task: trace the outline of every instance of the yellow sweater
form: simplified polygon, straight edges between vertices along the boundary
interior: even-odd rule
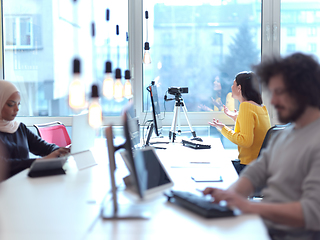
[[[241,164],[245,164],[246,165],[257,158],[259,152],[267,131],[271,127],[269,115],[266,106],[258,106],[248,102],[244,102],[240,104],[239,111],[236,121],[234,131],[229,128],[225,126],[221,131],[224,136],[232,142],[238,145],[239,159]]]

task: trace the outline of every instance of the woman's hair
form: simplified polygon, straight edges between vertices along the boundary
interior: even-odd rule
[[[244,98],[248,101],[253,101],[258,104],[261,105],[262,103],[262,99],[260,91],[260,88],[257,76],[252,72],[241,72],[236,75],[235,80],[237,84],[237,86],[241,85],[241,91],[243,98]]]

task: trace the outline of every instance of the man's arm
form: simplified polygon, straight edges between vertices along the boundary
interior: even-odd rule
[[[302,209],[300,202],[280,203],[269,203],[253,202],[248,200],[247,198],[253,191],[253,186],[249,179],[245,177],[241,177],[226,190],[219,189],[213,188],[207,188],[202,192],[206,195],[211,194],[214,198],[214,202],[218,203],[223,200],[227,202],[228,207],[233,208],[238,208],[243,213],[254,214],[258,214],[263,218],[272,221],[272,222],[286,225],[294,227],[304,227],[305,225],[304,217]]]
[[[243,213],[250,213],[259,214],[263,218],[272,221],[272,222],[286,225],[294,227],[304,227],[305,225],[304,217],[302,209],[300,202],[282,203],[267,203],[253,202],[249,202],[249,208]]]
[[[252,192],[253,194],[254,188],[251,182],[248,178],[244,177],[240,177],[236,182],[231,185],[228,189],[229,190],[236,192],[242,196],[244,197],[248,197]]]

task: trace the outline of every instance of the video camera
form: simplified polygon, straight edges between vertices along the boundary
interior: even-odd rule
[[[172,95],[175,95],[184,93],[188,93],[188,87],[169,87],[168,89],[168,93]]]

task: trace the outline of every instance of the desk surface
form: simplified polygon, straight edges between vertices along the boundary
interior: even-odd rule
[[[269,239],[264,225],[261,219],[255,215],[244,215],[231,218],[211,219],[205,219],[189,211],[168,202],[165,197],[161,195],[146,200],[143,204],[151,209],[151,218],[147,220],[104,220],[100,218],[100,212],[105,197],[110,198],[108,193],[110,189],[106,148],[100,147],[106,143],[104,139],[92,151],[99,164],[78,171],[71,168],[66,175],[55,176],[31,179],[27,177],[28,170],[22,172],[2,183],[0,187],[0,240],[28,239],[36,240],[76,239],[165,239],[172,239],[208,237],[212,239],[262,239]],[[158,150],[157,153],[174,181],[176,189],[189,189],[203,188],[209,185],[226,188],[237,179],[237,175],[229,159],[224,159],[222,144],[219,139],[213,139],[212,149],[206,150],[196,150],[187,148],[178,143],[169,144],[167,150]],[[200,169],[199,165],[220,173],[224,181],[220,183],[200,184],[194,182],[190,176],[191,169]],[[199,160],[203,159],[210,163],[191,165],[190,158]],[[122,159],[117,159],[118,168],[124,166]],[[127,199],[125,192],[119,192],[120,199]],[[141,204],[141,200],[135,199],[131,200]]]

